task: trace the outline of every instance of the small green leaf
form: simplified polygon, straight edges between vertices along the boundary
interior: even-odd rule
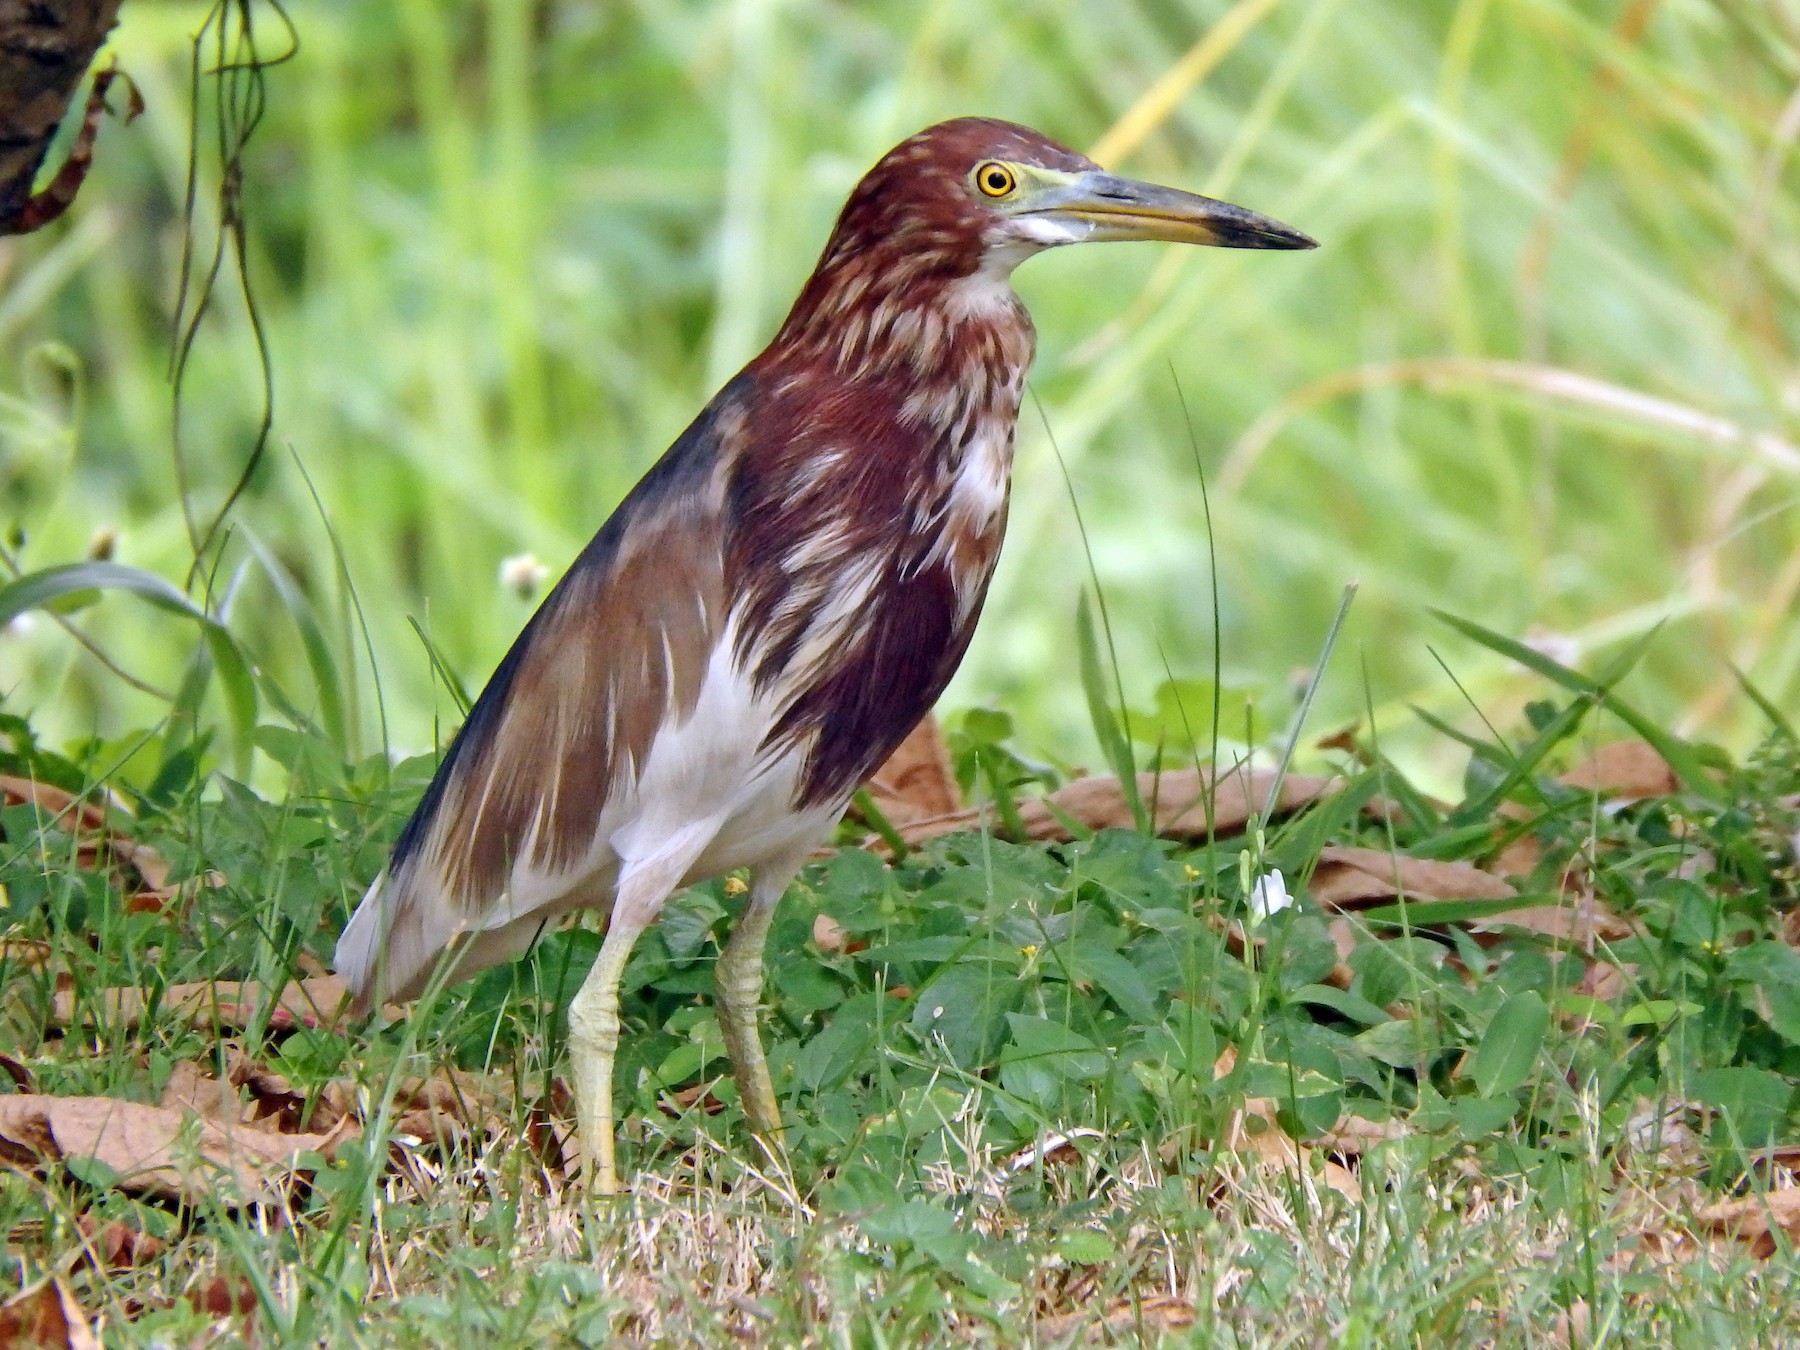
[[[65,1159],[65,1166],[71,1176],[83,1184],[96,1190],[109,1189],[117,1184],[119,1174],[114,1167],[96,1156],[70,1156]]]
[[[1393,1020],[1385,1010],[1359,995],[1324,984],[1308,984],[1296,988],[1289,997],[1295,1002],[1326,1007],[1366,1026],[1377,1026]]]
[[[1509,997],[1494,1015],[1473,1057],[1472,1077],[1481,1096],[1491,1098],[1515,1090],[1529,1078],[1545,1043],[1550,1024],[1550,1010],[1541,996],[1533,990]]]
[[[1079,982],[1093,981],[1133,1020],[1143,1025],[1151,1025],[1159,1019],[1156,1003],[1148,983],[1131,961],[1118,952],[1091,942],[1076,944],[1069,956],[1072,976]]]
[[[1663,1027],[1671,1023],[1678,1017],[1692,1016],[1702,1011],[1701,1005],[1684,1000],[1652,999],[1637,1003],[1625,1011],[1620,1019],[1620,1026],[1626,1028],[1643,1025]]]
[[[709,1064],[724,1057],[722,1040],[715,1028],[713,1036],[705,1040],[691,1041],[678,1045],[654,1070],[656,1081],[665,1087],[677,1087],[698,1077]]]
[[[1518,1114],[1519,1104],[1512,1096],[1495,1097],[1460,1098],[1450,1103],[1449,1110],[1457,1132],[1466,1140],[1475,1141],[1491,1135],[1511,1121]]]
[[[807,1089],[816,1093],[835,1086],[844,1080],[873,1044],[873,994],[841,1004],[825,1028],[801,1047],[796,1064],[799,1081]]]
[[[1783,1137],[1785,1124],[1795,1100],[1795,1084],[1772,1071],[1748,1067],[1724,1067],[1699,1071],[1692,1078],[1692,1093],[1698,1101],[1724,1114],[1727,1135],[1734,1142],[1748,1148],[1764,1147]]]
[[[1102,1264],[1117,1259],[1118,1254],[1117,1247],[1103,1233],[1090,1229],[1074,1229],[1063,1232],[1057,1237],[1055,1245],[1058,1254],[1071,1264],[1086,1265]]]
[[[1005,712],[982,708],[972,708],[963,714],[958,728],[970,741],[979,745],[998,746],[1010,740],[1015,732],[1012,718]]]
[[[1751,987],[1767,989],[1783,986],[1800,986],[1800,954],[1785,943],[1772,940],[1761,940],[1733,950],[1726,964],[1726,974],[1729,979]]]
[[[949,1236],[955,1230],[955,1219],[950,1213],[921,1198],[912,1198],[900,1204],[890,1204],[860,1218],[857,1225],[870,1240],[886,1244],[902,1242],[917,1244]]]
[[[1421,1047],[1421,1033],[1411,1019],[1396,1019],[1377,1024],[1354,1036],[1353,1043],[1359,1050],[1381,1063],[1397,1068],[1413,1068],[1424,1054],[1430,1054],[1430,1047]]]
[[[1012,1042],[1002,1051],[1000,1074],[1002,1087],[1019,1098],[1045,1107],[1055,1102],[1066,1082],[1092,1080],[1106,1073],[1107,1057],[1091,1040],[1052,1020],[1034,1015],[1007,1013]]]

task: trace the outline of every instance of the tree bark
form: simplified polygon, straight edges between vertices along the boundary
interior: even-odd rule
[[[0,0],[0,234],[19,233],[47,222],[72,198],[81,174],[58,175],[59,200],[42,201],[32,209],[33,185],[51,142],[93,57],[115,22],[121,0]],[[91,109],[79,165],[71,163],[71,170],[83,170],[99,109]]]

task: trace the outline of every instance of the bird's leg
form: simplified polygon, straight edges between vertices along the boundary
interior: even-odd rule
[[[615,1156],[612,1080],[620,1030],[619,984],[631,951],[645,924],[628,927],[615,907],[600,952],[581,987],[568,1007],[568,1052],[577,1110],[577,1136],[581,1149],[586,1180],[595,1192],[606,1196],[619,1193]]]
[[[601,949],[583,984],[568,1006],[568,1051],[577,1109],[577,1129],[587,1181],[598,1194],[615,1195],[619,1190],[615,1158],[613,1076],[620,1031],[619,984],[636,940],[659,912],[700,847],[694,844],[689,850],[673,849],[646,864],[629,864],[621,875]]]
[[[799,865],[759,870],[740,916],[716,966],[717,1017],[746,1118],[753,1132],[772,1146],[780,1147],[783,1126],[758,1028],[759,1007],[764,981],[764,951],[774,913],[789,881],[797,869]]]

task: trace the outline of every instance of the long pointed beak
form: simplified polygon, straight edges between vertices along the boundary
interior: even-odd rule
[[[1066,224],[1088,226],[1083,241],[1153,240],[1232,248],[1294,250],[1318,247],[1314,239],[1269,217],[1229,203],[1167,187],[1139,182],[1096,171],[1075,174],[1031,204],[1021,215],[1047,217]]]

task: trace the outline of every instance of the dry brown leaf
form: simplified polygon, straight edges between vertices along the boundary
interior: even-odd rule
[[[823,952],[830,954],[842,953],[848,950],[848,935],[839,923],[829,915],[822,913],[815,917],[812,933],[814,943]]]
[[[1373,849],[1331,845],[1324,848],[1307,889],[1327,909],[1347,909],[1373,903],[1387,903],[1403,895],[1414,900],[1505,899],[1517,894],[1507,882],[1467,863],[1420,859]]]
[[[287,1079],[252,1060],[234,1047],[228,1051],[225,1078],[217,1078],[208,1067],[188,1061],[176,1063],[158,1103],[165,1108],[191,1111],[214,1122],[242,1125],[277,1133],[299,1133],[307,1108],[307,1094],[296,1090]],[[353,1111],[354,1087],[349,1083],[332,1082],[315,1095],[311,1116],[303,1122],[314,1133],[328,1133]]]
[[[82,1215],[77,1221],[77,1227],[82,1237],[86,1254],[90,1263],[103,1270],[123,1269],[152,1262],[159,1258],[167,1247],[161,1239],[118,1220],[102,1222],[90,1215]]]
[[[1345,1156],[1359,1156],[1375,1145],[1393,1141],[1409,1133],[1404,1123],[1396,1120],[1375,1121],[1347,1113],[1315,1143],[1317,1147]]]
[[[1531,906],[1470,922],[1468,928],[1478,934],[1493,933],[1508,929],[1523,929],[1556,939],[1573,942],[1584,949],[1591,950],[1597,940],[1615,941],[1630,937],[1635,930],[1602,901],[1591,895],[1572,896],[1568,904]]]
[[[43,1348],[47,1350],[100,1350],[100,1342],[73,1295],[60,1279],[51,1278],[22,1290],[0,1306],[0,1347]]]
[[[240,1102],[228,1082],[217,1079],[202,1066],[191,1061],[182,1061],[175,1064],[157,1103],[165,1109],[188,1111],[209,1119],[227,1118],[240,1123]]]
[[[1333,942],[1337,958],[1324,983],[1347,991],[1354,981],[1355,975],[1348,962],[1358,946],[1358,934],[1350,920],[1340,917],[1329,919],[1327,926],[1328,933]]]
[[[322,961],[308,950],[302,949],[294,955],[291,968],[302,977],[324,976],[332,973]]]
[[[169,985],[154,1001],[160,1014],[183,1018],[198,1029],[243,1029],[265,1010],[267,990],[256,982],[206,981]],[[333,974],[289,981],[282,989],[274,1007],[268,1009],[268,1024],[277,1029],[332,1027],[345,1012],[349,994],[342,980]],[[108,1025],[136,1026],[146,1014],[153,999],[137,987],[115,987],[100,991],[100,1019]],[[54,994],[52,1018],[56,1025],[73,1025],[78,1011],[92,1016],[94,998],[78,1000],[74,989],[62,989]],[[385,1008],[397,1021],[402,1015],[398,1009]]]
[[[1609,1003],[1625,991],[1636,969],[1634,965],[1624,968],[1602,961],[1590,959],[1582,979],[1576,986],[1576,992],[1589,996],[1601,1002]]]
[[[1696,1218],[1717,1233],[1748,1243],[1754,1256],[1767,1257],[1775,1252],[1774,1229],[1782,1229],[1791,1241],[1800,1241],[1800,1188],[1788,1187],[1726,1201],[1701,1209]]]
[[[257,1310],[258,1302],[255,1290],[247,1277],[215,1275],[204,1283],[186,1293],[183,1299],[197,1310],[216,1319],[246,1316]]]
[[[718,1084],[717,1078],[693,1084],[664,1095],[668,1104],[663,1106],[665,1114],[678,1115],[697,1106],[704,1114],[711,1115],[717,1114],[725,1109],[726,1103],[716,1095],[714,1090]]]
[[[1562,775],[1560,780],[1565,786],[1594,792],[1603,798],[1627,801],[1674,794],[1679,788],[1679,782],[1671,766],[1648,742],[1634,739],[1615,742],[1601,747],[1589,758]]]
[[[1190,770],[1138,775],[1139,796],[1153,817],[1157,833],[1163,837],[1192,840],[1237,834],[1263,806],[1274,783],[1274,771],[1240,769],[1217,775]],[[1135,821],[1117,776],[1097,775],[1076,779],[1044,797],[1020,800],[1016,811],[1026,837],[1036,840],[1065,842],[1073,837],[1062,816],[1087,829],[1134,828]],[[953,812],[921,820],[899,830],[910,846],[940,835],[983,828],[1004,829],[991,807]],[[1291,775],[1284,778],[1275,813],[1290,813],[1338,789],[1339,780]],[[886,851],[883,842],[877,837],[864,842],[873,851]]]
[[[35,805],[41,813],[51,817],[59,829],[69,834],[103,832],[109,828],[106,808],[98,802],[82,798],[52,785],[16,775],[0,774],[0,800],[6,805]]]
[[[348,1081],[331,1081],[310,1095],[301,1092],[283,1077],[232,1049],[224,1080],[201,1066],[186,1061],[176,1066],[162,1096],[161,1109],[194,1116],[235,1136],[258,1135],[292,1151],[317,1146],[299,1141],[326,1139],[333,1145],[355,1135],[361,1129],[356,1085]],[[454,1069],[429,1077],[404,1079],[395,1090],[389,1109],[394,1136],[420,1143],[449,1143],[466,1137],[472,1129],[496,1130],[498,1094],[478,1075]]]
[[[1106,1137],[1102,1131],[1089,1127],[1077,1127],[1065,1132],[1048,1133],[1015,1153],[1001,1165],[1007,1175],[1017,1175],[1044,1165],[1055,1164],[1066,1165],[1079,1160],[1080,1152],[1074,1141],[1083,1138],[1102,1139]]]
[[[524,1137],[533,1152],[547,1167],[570,1175],[580,1166],[580,1151],[572,1126],[576,1110],[572,1092],[567,1082],[559,1077],[552,1079],[547,1093],[531,1104],[526,1114]]]
[[[1313,1146],[1299,1144],[1281,1128],[1277,1118],[1277,1104],[1272,1098],[1245,1098],[1243,1105],[1228,1116],[1220,1142],[1221,1147],[1243,1155],[1256,1157],[1265,1165],[1287,1172],[1310,1176],[1315,1170],[1327,1186],[1354,1201],[1361,1201],[1360,1181],[1352,1171],[1331,1159],[1324,1159],[1321,1167],[1315,1163]],[[1215,1061],[1214,1070],[1215,1081],[1228,1075],[1236,1065],[1238,1057],[1235,1047],[1228,1045]]]
[[[54,952],[50,943],[41,940],[17,938],[0,939],[0,967],[9,977],[22,972],[37,972],[47,969],[51,964]]]
[[[1356,1173],[1334,1159],[1328,1157],[1324,1162],[1321,1175],[1326,1184],[1333,1190],[1354,1202],[1360,1202],[1362,1195],[1359,1178]]]
[[[1353,1201],[1361,1200],[1360,1182],[1355,1173],[1329,1157],[1317,1163],[1313,1146],[1300,1144],[1285,1132],[1278,1123],[1274,1099],[1251,1098],[1228,1118],[1221,1146],[1242,1155],[1253,1155],[1265,1165],[1289,1173],[1312,1175],[1315,1171],[1327,1186]]]
[[[396,1091],[393,1108],[395,1134],[414,1137],[422,1142],[450,1145],[466,1139],[472,1131],[496,1132],[503,1127],[496,1111],[498,1096],[480,1075],[462,1070],[448,1070],[426,1078],[405,1079]]]
[[[962,804],[947,745],[934,715],[927,715],[865,785],[878,810],[896,827],[959,811]]]
[[[7,805],[30,804],[54,821],[57,827],[78,841],[77,863],[91,871],[122,862],[134,876],[134,889],[163,887],[172,866],[150,847],[137,843],[111,826],[107,805],[41,782],[19,776],[0,774],[0,801]]]
[[[1523,878],[1531,875],[1543,859],[1544,853],[1543,846],[1534,834],[1525,834],[1506,844],[1489,862],[1487,870],[1498,876]]]
[[[285,1175],[294,1170],[296,1157],[306,1151],[326,1152],[342,1140],[343,1134],[280,1134],[220,1123],[185,1111],[106,1097],[0,1096],[0,1159],[25,1164],[94,1158],[110,1168],[123,1191],[194,1201],[217,1196],[222,1182],[231,1187],[230,1199],[266,1198]]]
[[[202,890],[219,888],[228,884],[226,876],[219,872],[210,870],[203,874],[188,878],[174,885],[158,882],[145,886],[131,894],[126,901],[126,911],[133,913],[179,910],[194,900]],[[161,874],[166,877],[170,865],[161,863]]]
[[[1196,1309],[1190,1301],[1171,1295],[1153,1295],[1139,1299],[1113,1299],[1100,1313],[1087,1309],[1041,1318],[1036,1325],[1040,1337],[1053,1340],[1083,1329],[1109,1332],[1128,1332],[1140,1329],[1152,1332],[1179,1331],[1193,1326],[1197,1318]]]

